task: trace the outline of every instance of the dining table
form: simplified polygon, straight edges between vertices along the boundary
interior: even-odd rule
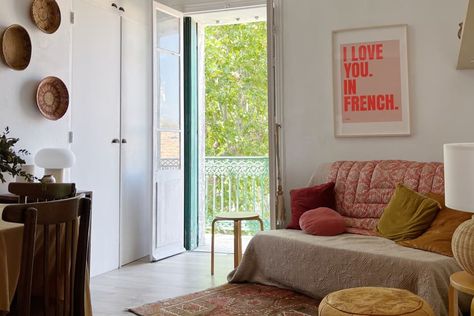
[[[23,224],[19,224],[6,222],[1,219],[3,211],[8,204],[0,204],[0,316],[6,315],[9,311],[17,286],[20,273],[20,269],[23,235]],[[85,290],[85,315],[90,316],[92,315],[92,308],[90,294],[90,290],[89,267],[87,267]],[[34,284],[40,284],[41,280],[35,280],[35,276],[33,276],[33,291],[39,287]],[[37,239],[39,234],[42,231],[37,231]],[[35,259],[39,254],[35,253]],[[52,247],[55,243],[51,243]]]

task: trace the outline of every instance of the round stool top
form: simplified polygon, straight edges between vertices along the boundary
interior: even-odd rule
[[[423,308],[424,301],[416,295],[406,290],[390,288],[372,287],[362,287],[358,288],[354,288],[341,290],[330,294],[326,297],[326,303],[332,307],[342,312],[351,314],[372,315],[403,315],[412,313]]]
[[[229,212],[227,213],[222,213],[215,216],[215,219],[222,220],[236,220],[255,219],[260,217],[257,213],[247,212]]]
[[[474,276],[467,272],[463,271],[460,271],[455,273],[450,276],[450,282],[453,287],[458,290],[467,294],[474,295]]]

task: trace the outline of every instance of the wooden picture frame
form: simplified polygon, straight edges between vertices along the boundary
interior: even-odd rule
[[[332,31],[332,47],[334,114],[334,131],[336,137],[385,136],[405,136],[410,135],[410,118],[407,43],[407,25],[391,25],[372,27],[340,30]]]

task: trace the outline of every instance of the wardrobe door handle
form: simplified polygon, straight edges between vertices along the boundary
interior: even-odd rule
[[[121,8],[120,6],[119,11],[125,12],[125,10],[122,6]]]
[[[122,139],[121,143],[125,144],[126,142],[127,144],[127,140],[126,139]]]
[[[112,5],[111,6],[117,9],[118,7],[116,3],[112,3]]]
[[[114,139],[113,139],[111,143],[113,144],[120,143],[120,140],[116,138]]]

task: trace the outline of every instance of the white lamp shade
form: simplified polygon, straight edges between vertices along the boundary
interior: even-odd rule
[[[459,143],[455,144],[444,144],[444,165],[445,195],[445,206],[462,211],[474,213],[474,143]]]
[[[73,166],[75,162],[75,156],[73,152],[69,149],[65,148],[45,148],[38,151],[35,157],[35,164],[42,168],[55,169],[69,168]]]

